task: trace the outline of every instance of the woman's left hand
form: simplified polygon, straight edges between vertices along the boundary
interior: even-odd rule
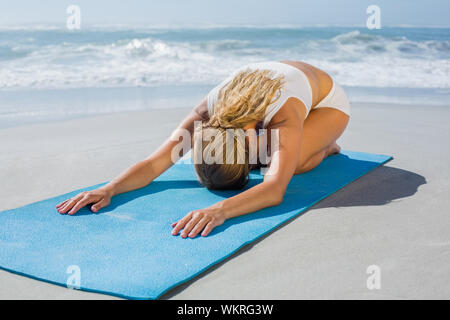
[[[201,231],[201,236],[206,236],[210,233],[212,229],[219,225],[223,224],[226,219],[225,216],[220,208],[205,208],[207,209],[195,210],[190,212],[184,217],[180,221],[174,222],[171,226],[174,228],[171,235],[177,235],[182,229],[181,236],[183,238],[189,237],[193,238],[197,236]]]

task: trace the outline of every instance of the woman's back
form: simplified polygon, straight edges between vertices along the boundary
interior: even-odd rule
[[[287,60],[283,60],[282,63],[288,64],[301,70],[307,77],[309,81],[312,91],[312,108],[325,98],[330,91],[332,87],[333,81],[329,75],[325,72],[309,64],[303,62],[297,61]]]

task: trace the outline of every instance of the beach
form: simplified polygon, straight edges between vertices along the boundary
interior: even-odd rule
[[[365,26],[237,25],[162,26],[118,24],[108,25],[84,25],[80,30],[70,30],[60,24],[0,26],[0,197],[0,212],[111,180],[126,168],[150,155],[169,135],[183,117],[215,86],[238,67],[252,62],[292,60],[305,61],[325,71],[346,90],[352,106],[352,115],[349,126],[338,142],[343,149],[393,156],[393,160],[358,179],[315,205],[304,213],[226,259],[194,279],[167,292],[161,299],[415,299],[450,298],[449,274],[450,270],[449,197],[450,151],[447,146],[450,138],[450,56],[449,27],[388,26],[370,30]],[[111,296],[71,290],[0,270],[0,299],[115,299]],[[370,287],[371,270],[379,270],[380,289]]]
[[[450,105],[427,105],[354,102],[352,106],[352,116],[348,129],[338,142],[342,149],[391,155],[395,158],[316,204],[309,210],[190,281],[166,293],[162,299],[421,299],[450,299],[448,276],[450,271],[449,194],[450,151],[447,147],[450,136],[449,124]],[[146,157],[164,141],[189,109],[174,108],[119,112],[0,128],[0,143],[3,151],[0,155],[0,210],[11,209],[81,188],[110,180],[127,167]],[[0,270],[0,299],[115,299],[111,296],[71,290]],[[367,286],[367,268],[374,265],[381,269],[381,288],[370,290]]]

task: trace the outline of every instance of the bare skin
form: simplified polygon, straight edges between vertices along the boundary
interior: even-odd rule
[[[305,63],[285,60],[280,62],[289,64],[302,70],[308,77],[313,93],[313,104],[312,109],[305,120],[306,109],[302,102],[295,98],[290,98],[271,120],[267,129],[279,129],[279,148],[272,156],[272,160],[263,182],[237,195],[221,201],[207,208],[191,211],[179,220],[172,224],[172,235],[178,235],[181,231],[181,237],[207,236],[214,228],[224,223],[227,219],[257,211],[266,207],[277,205],[281,203],[288,184],[294,174],[300,174],[315,168],[325,158],[331,154],[338,153],[340,149],[336,142],[346,128],[349,118],[346,114],[338,110],[330,108],[313,109],[331,90],[332,80],[325,72]],[[152,155],[130,167],[108,184],[92,191],[83,192],[72,198],[64,201],[56,206],[58,213],[72,215],[86,205],[91,205],[92,212],[97,212],[108,205],[114,195],[138,189],[147,185],[173,165],[171,158],[172,149],[180,142],[167,139]],[[207,103],[205,97],[185,118],[176,129],[187,129],[192,135],[194,127],[194,121],[204,121],[208,119]],[[256,123],[251,123],[243,129],[255,128]]]

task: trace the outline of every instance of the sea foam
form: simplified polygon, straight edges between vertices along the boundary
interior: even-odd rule
[[[22,88],[49,89],[95,87],[183,85],[214,85],[236,68],[246,63],[265,60],[281,60],[285,59],[306,61],[325,70],[344,86],[423,88],[450,88],[450,54],[449,29],[427,29],[395,28],[374,32],[365,29],[345,28],[274,28],[231,27],[190,29],[136,28],[89,29],[73,32],[62,29],[40,27],[36,29],[0,29],[0,89],[18,89]]]

